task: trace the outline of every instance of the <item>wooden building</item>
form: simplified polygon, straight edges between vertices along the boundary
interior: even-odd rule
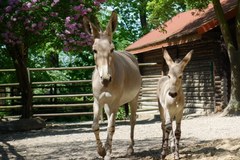
[[[194,52],[192,58],[185,70],[183,86],[185,94],[186,107],[185,112],[190,113],[200,112],[202,113],[217,112],[222,110],[228,103],[230,90],[230,68],[229,61],[225,46],[222,37],[218,22],[216,19],[213,7],[211,4],[207,8],[202,11],[196,10],[191,10],[177,15],[165,23],[164,32],[159,28],[151,31],[126,48],[127,51],[137,56],[140,63],[157,63],[156,65],[139,67],[143,76],[147,78],[143,80],[142,94],[140,102],[140,107],[145,108],[157,107],[156,90],[157,79],[151,77],[158,77],[165,74],[168,69],[163,57],[163,48],[167,49],[173,59],[182,58],[193,48]],[[234,24],[235,21],[237,0],[222,0],[221,2],[226,17],[229,24]]]

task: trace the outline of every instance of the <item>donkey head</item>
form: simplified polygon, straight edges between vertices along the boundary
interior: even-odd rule
[[[94,53],[94,58],[96,66],[96,68],[99,73],[100,78],[103,85],[106,86],[111,82],[112,78],[113,71],[111,69],[112,62],[114,49],[114,44],[112,43],[112,39],[113,33],[116,29],[117,23],[117,14],[113,11],[105,31],[102,31],[98,28],[85,17],[84,18],[84,25],[87,32],[88,33],[92,35],[94,39],[94,43],[93,44],[92,49]]]
[[[164,58],[169,68],[168,76],[169,80],[168,79],[169,85],[170,86],[167,94],[173,98],[177,97],[177,96],[179,92],[177,92],[181,89],[182,85],[182,82],[183,72],[186,65],[187,65],[191,58],[193,51],[192,49],[190,52],[181,60],[183,61],[178,62],[174,62],[170,56],[169,55],[167,51],[168,50],[164,50]]]

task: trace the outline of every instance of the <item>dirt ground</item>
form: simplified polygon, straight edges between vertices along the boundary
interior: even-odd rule
[[[49,122],[46,129],[26,132],[10,133],[0,135],[0,159],[5,160],[20,160],[24,159],[29,160],[44,160],[48,159],[67,160],[97,160],[102,158],[98,156],[96,149],[93,132],[91,130],[91,122],[86,122],[84,123],[74,123],[66,124],[56,123],[54,124]],[[211,116],[209,117],[205,117],[185,118],[182,122],[182,136],[180,144],[180,156],[182,160],[240,160],[240,117],[223,117]],[[128,159],[135,160],[155,160],[159,159],[161,148],[161,139],[162,135],[160,122],[157,118],[152,119],[138,119],[135,130],[135,145],[134,149],[135,153],[130,157],[126,157],[125,154],[128,144],[129,138],[129,131],[130,127],[128,121],[117,122],[113,142],[113,159],[120,160]],[[106,123],[101,123],[101,137],[104,142],[106,135]],[[173,159],[173,155],[168,155],[167,160]]]

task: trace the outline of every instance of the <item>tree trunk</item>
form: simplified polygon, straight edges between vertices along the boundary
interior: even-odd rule
[[[142,0],[141,3],[140,7],[139,5],[140,20],[142,29],[147,31],[148,24],[147,23],[147,11],[146,10],[147,6],[147,2],[149,1],[145,0]]]
[[[225,108],[223,114],[222,112],[222,116],[228,115],[231,114],[239,114],[240,112],[240,62],[240,46],[238,46],[239,42],[240,36],[239,32],[237,28],[239,28],[240,16],[239,17],[240,12],[239,5],[240,1],[238,1],[238,12],[236,16],[236,35],[235,37],[231,35],[229,27],[227,22],[225,18],[224,17],[224,13],[219,0],[211,0],[213,1],[215,13],[220,25],[221,30],[227,49],[230,62],[231,72],[231,87],[230,100],[227,107]],[[233,43],[237,41],[238,43]],[[237,39],[232,39],[235,38]]]
[[[31,84],[27,67],[26,63],[27,61],[27,51],[23,45],[16,45],[14,46],[8,46],[8,50],[10,55],[12,58],[16,72],[17,79],[19,83],[19,86],[21,94],[21,103],[23,107],[22,108],[22,113],[21,118],[27,119],[32,118],[32,97],[33,97]]]
[[[48,67],[59,67],[59,54],[54,52],[50,52],[50,53],[47,59],[48,61]],[[54,84],[50,90],[50,94],[52,95],[52,94],[56,95],[57,93],[57,84]],[[57,98],[50,98],[50,102],[53,103],[57,103]]]

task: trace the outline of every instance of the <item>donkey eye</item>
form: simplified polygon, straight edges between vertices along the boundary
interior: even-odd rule
[[[94,49],[93,52],[96,53],[97,53],[97,50]]]
[[[182,79],[182,76],[179,76],[179,79]]]
[[[166,75],[168,76],[169,79],[170,77],[170,75]]]

